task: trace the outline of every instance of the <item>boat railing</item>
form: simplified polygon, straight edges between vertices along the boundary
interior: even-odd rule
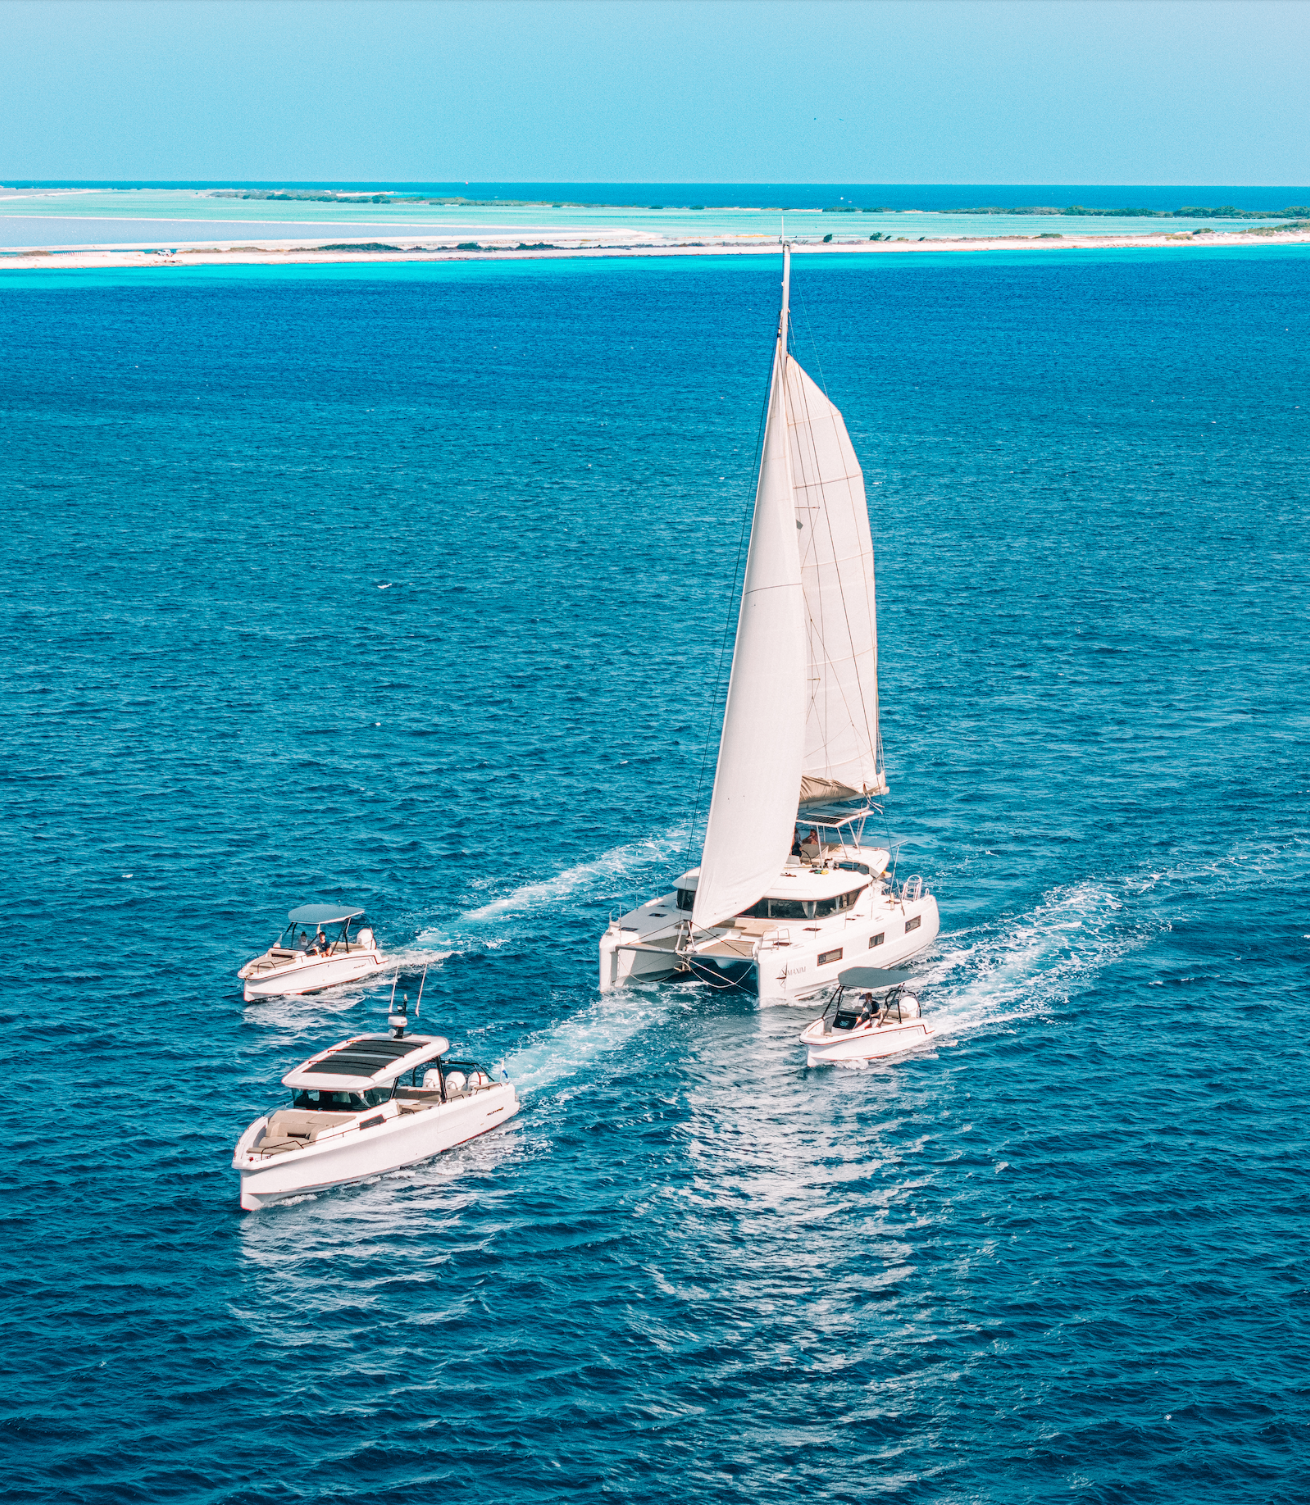
[[[923,897],[928,892],[921,875],[913,875],[903,881],[901,889],[901,897],[903,902],[913,902]]]
[[[759,942],[761,949],[772,949],[778,947],[791,946],[790,928],[780,927],[773,930],[765,932],[761,937]]]

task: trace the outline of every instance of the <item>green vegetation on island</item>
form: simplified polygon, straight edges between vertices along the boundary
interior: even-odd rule
[[[1139,207],[1109,208],[1091,208],[1075,205],[1063,208],[1047,206],[1008,207],[996,206],[958,208],[942,212],[961,215],[1056,216],[1174,219],[1226,219],[1249,220],[1281,219],[1310,216],[1310,206],[1294,206],[1276,211],[1241,210],[1233,206],[1206,207],[1186,206],[1169,210],[1156,210]]]

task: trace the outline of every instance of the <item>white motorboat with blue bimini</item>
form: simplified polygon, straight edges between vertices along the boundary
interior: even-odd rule
[[[291,1103],[259,1118],[240,1136],[232,1164],[240,1175],[240,1205],[244,1211],[369,1178],[422,1161],[498,1127],[519,1110],[515,1089],[502,1072],[500,1081],[472,1061],[450,1059],[446,1037],[405,1033],[406,1011],[392,1016],[393,1034],[360,1034],[309,1057],[281,1080],[291,1092]]]
[[[879,725],[874,559],[863,477],[841,414],[789,353],[789,250],[784,244],[782,303],[755,504],[715,776],[700,863],[674,880],[670,890],[612,919],[599,947],[600,989],[682,975],[757,991],[761,1003],[803,1002],[832,987],[845,967],[876,962],[888,985],[905,980],[907,965],[939,934],[938,904],[918,875],[897,885],[888,879],[890,846],[864,846],[864,828],[887,790]]]
[[[372,929],[362,924],[366,911],[347,905],[313,904],[290,910],[287,927],[266,952],[246,963],[236,975],[243,981],[245,1002],[261,998],[309,993],[355,981],[386,966]]]
[[[841,974],[840,981],[821,1016],[802,1032],[798,1040],[808,1047],[807,1065],[850,1064],[900,1054],[920,1047],[935,1037],[936,1032],[922,1017],[919,998],[904,985],[895,986],[878,997],[874,990],[880,986],[881,973],[876,969],[851,968]]]

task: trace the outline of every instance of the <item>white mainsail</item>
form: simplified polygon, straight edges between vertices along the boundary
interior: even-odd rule
[[[789,252],[784,245],[783,301],[754,515],[716,773],[692,918],[694,927],[708,930],[755,904],[784,866],[792,845],[798,803],[886,793],[878,723],[877,648],[873,552],[863,479],[841,414],[787,352]]]
[[[711,928],[754,904],[781,870],[792,844],[806,728],[806,643],[800,561],[786,410],[788,258],[784,253],[783,301],[760,471],[720,747],[692,918],[694,927]]]
[[[801,803],[886,793],[879,732],[874,558],[863,478],[840,412],[793,359],[788,361],[787,387],[790,445],[805,606],[808,670],[805,747],[800,792]]]

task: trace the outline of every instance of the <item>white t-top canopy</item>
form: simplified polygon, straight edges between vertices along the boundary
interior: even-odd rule
[[[439,1057],[450,1049],[446,1038],[412,1035],[400,1040],[386,1035],[365,1035],[340,1043],[310,1058],[283,1078],[283,1085],[295,1089],[362,1090],[387,1084],[419,1065]]]
[[[288,917],[291,924],[307,924],[316,925],[334,923],[361,918],[366,914],[364,909],[341,905],[307,905],[291,910]]]

